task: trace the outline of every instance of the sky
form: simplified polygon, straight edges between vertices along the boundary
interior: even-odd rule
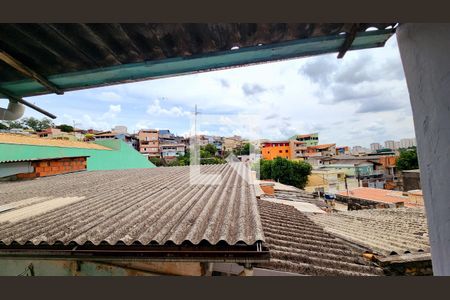
[[[229,136],[234,134],[253,139],[262,138],[284,140],[295,134],[319,132],[319,143],[335,143],[339,146],[347,145],[351,147],[357,145],[368,147],[370,143],[415,137],[410,102],[396,40],[394,35],[388,40],[385,47],[347,52],[343,59],[336,59],[337,53],[245,67],[124,84],[65,93],[61,96],[47,95],[25,98],[29,101],[57,115],[56,124],[75,124],[76,128],[109,130],[116,125],[125,125],[131,133],[144,128],[169,129],[176,134],[187,136],[194,133],[193,120],[194,106],[198,106],[197,127],[196,132],[211,135]],[[44,116],[27,108],[24,116],[41,118]],[[6,106],[7,102],[2,100],[0,106]]]

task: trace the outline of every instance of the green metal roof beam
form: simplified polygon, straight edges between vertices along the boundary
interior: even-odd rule
[[[330,36],[304,39],[274,44],[249,47],[239,49],[185,57],[181,57],[114,66],[105,68],[49,76],[48,80],[65,91],[143,80],[160,78],[227,68],[303,57],[328,53],[339,52],[347,35],[334,35]],[[375,31],[363,32],[357,34],[349,50],[382,47],[395,30],[379,30]],[[22,80],[20,81],[0,83],[0,88],[9,91],[18,96],[23,97],[50,93],[45,87],[32,80]]]

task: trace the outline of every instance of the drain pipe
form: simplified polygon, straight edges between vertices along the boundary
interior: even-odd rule
[[[22,117],[25,111],[25,106],[22,104],[16,101],[9,99],[9,103],[7,108],[0,108],[0,120],[16,120]]]

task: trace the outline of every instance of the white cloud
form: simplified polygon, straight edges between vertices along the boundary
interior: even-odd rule
[[[182,110],[184,109],[178,106],[174,106],[169,109],[164,108],[160,105],[160,101],[159,99],[155,99],[152,104],[149,105],[146,112],[151,115],[163,115],[173,117],[178,117],[187,116],[191,114],[192,113]]]
[[[119,102],[122,100],[122,96],[115,92],[109,91],[105,91],[101,92],[95,97],[101,101],[108,102]]]

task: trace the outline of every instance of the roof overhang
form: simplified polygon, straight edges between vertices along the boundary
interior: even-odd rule
[[[19,98],[52,93],[76,90],[122,83],[161,78],[229,68],[304,57],[322,54],[369,48],[382,47],[396,29],[379,29],[372,31],[363,31],[350,33],[326,35],[296,39],[275,43],[242,47],[235,50],[215,51],[185,56],[179,55],[175,57],[152,60],[144,60],[134,63],[127,63],[103,66],[95,68],[93,64],[87,69],[74,72],[64,72],[65,68],[56,74],[33,76],[34,72],[20,72],[24,75],[28,73],[27,79],[15,80],[3,80],[0,84],[0,96],[11,98],[11,95]],[[30,53],[26,53],[28,59],[38,59]],[[48,47],[49,45],[35,43],[37,47]]]
[[[118,261],[163,261],[217,262],[257,263],[270,261],[269,249],[262,245],[194,245],[105,245],[47,245],[43,244],[37,245],[22,245],[14,244],[10,245],[0,244],[0,259],[52,259],[75,260]]]

